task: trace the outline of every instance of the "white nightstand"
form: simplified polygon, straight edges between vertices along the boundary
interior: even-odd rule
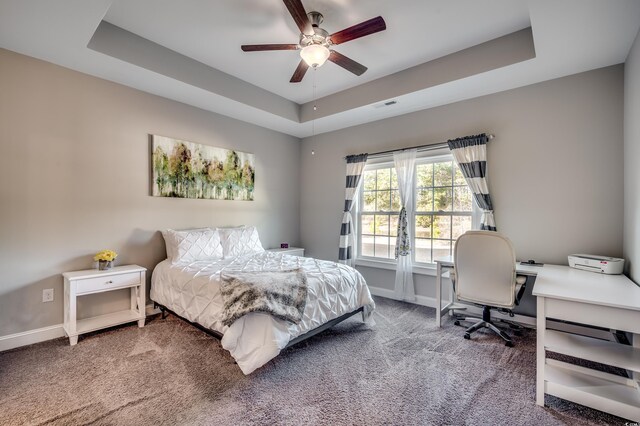
[[[77,344],[79,335],[93,331],[129,322],[138,321],[138,327],[144,327],[146,314],[145,309],[145,303],[146,269],[137,265],[127,265],[115,267],[106,271],[88,270],[63,273],[64,281],[64,329],[72,345]],[[84,319],[77,321],[77,297],[85,295],[115,290],[130,288],[130,309]]]
[[[304,248],[292,247],[288,247],[290,248],[275,248],[267,249],[267,251],[276,253],[280,253],[295,256],[304,257]]]

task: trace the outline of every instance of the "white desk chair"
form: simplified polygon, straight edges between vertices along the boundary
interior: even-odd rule
[[[472,333],[483,327],[489,328],[504,339],[506,346],[513,347],[513,340],[503,331],[498,329],[491,320],[491,309],[511,310],[518,304],[524,292],[526,276],[516,276],[516,261],[514,248],[508,238],[494,231],[468,231],[457,239],[454,252],[454,270],[452,276],[458,300],[474,303],[483,306],[482,318],[472,317],[463,318],[461,321],[480,320],[466,330],[464,338],[469,340]],[[458,320],[455,325],[460,325]]]

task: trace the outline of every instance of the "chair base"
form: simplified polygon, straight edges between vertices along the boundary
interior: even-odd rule
[[[455,325],[461,325],[459,321],[478,321],[474,324],[465,330],[464,339],[470,340],[472,333],[482,328],[488,328],[502,338],[505,342],[505,346],[513,348],[514,344],[510,336],[506,333],[498,328],[492,321],[490,315],[490,307],[484,305],[483,310],[483,318],[466,317],[455,320]],[[522,327],[510,324],[508,325],[515,329],[516,334],[519,334],[522,329]]]

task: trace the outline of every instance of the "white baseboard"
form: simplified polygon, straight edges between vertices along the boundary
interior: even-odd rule
[[[63,324],[60,324],[51,326],[3,336],[0,336],[0,352],[19,347],[54,339],[65,336],[65,333],[63,328]]]
[[[369,289],[371,294],[375,296],[379,296],[395,300],[402,300],[395,296],[395,294],[393,290],[386,289],[369,285]],[[435,308],[436,306],[436,302],[435,298],[431,297],[417,295],[415,300],[407,303],[413,303],[424,306]]]
[[[62,324],[55,325],[3,336],[0,336],[0,352],[20,347],[58,338],[66,336]],[[147,316],[161,313],[159,309],[154,308],[153,304],[148,304],[145,309]]]

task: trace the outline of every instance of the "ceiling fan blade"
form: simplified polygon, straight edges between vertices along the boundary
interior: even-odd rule
[[[257,45],[241,45],[241,49],[246,52],[261,51],[286,50],[297,50],[299,46],[296,44],[259,44]]]
[[[283,0],[289,12],[292,16],[296,24],[302,33],[309,35],[313,33],[312,27],[305,10],[300,0]]]
[[[328,60],[340,66],[358,76],[362,75],[368,68],[359,63],[335,51],[331,51],[330,55]]]
[[[301,60],[294,73],[290,81],[290,83],[296,83],[301,82],[306,72],[309,67],[305,61]]]
[[[331,40],[332,44],[336,45],[381,31],[386,30],[386,24],[384,20],[380,15],[378,17],[368,20],[337,32],[329,36]]]

